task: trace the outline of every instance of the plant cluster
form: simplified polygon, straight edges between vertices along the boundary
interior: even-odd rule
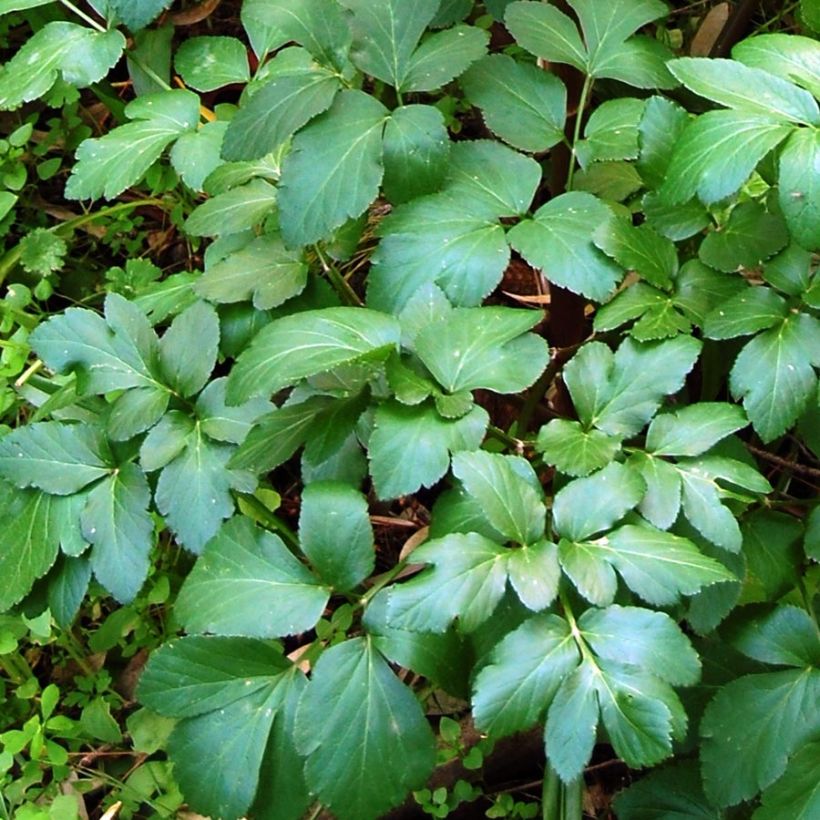
[[[75,817],[76,796],[55,793],[89,743],[123,744],[120,713],[140,761],[119,797],[131,817],[144,802],[166,817],[184,803],[213,818],[296,818],[325,809],[341,820],[379,818],[406,800],[440,818],[483,795],[469,777],[426,787],[433,768],[450,760],[479,773],[491,742],[543,726],[543,817],[581,818],[585,770],[596,750],[634,771],[659,766],[616,798],[617,817],[808,817],[819,811],[820,689],[818,457],[820,310],[820,45],[808,35],[761,32],[735,45],[729,58],[677,57],[661,0],[485,0],[243,0],[240,31],[178,37],[171,0],[0,0],[2,37],[18,46],[0,72],[0,106],[15,126],[0,148],[2,322],[0,504],[6,526],[0,553],[0,660],[9,680],[1,696],[0,779],[17,817]],[[83,686],[40,685],[18,642],[73,662]],[[145,664],[134,696],[89,665],[90,649]],[[25,192],[57,184],[70,213],[31,212]],[[188,262],[153,265],[143,248],[179,235]],[[534,805],[500,793],[485,806],[489,817],[534,817]],[[453,718],[469,714],[483,742],[465,745]],[[79,616],[101,624],[85,648],[73,630]],[[164,239],[145,227],[160,212]],[[431,717],[437,696],[454,705]],[[806,2],[804,31],[818,24]]]

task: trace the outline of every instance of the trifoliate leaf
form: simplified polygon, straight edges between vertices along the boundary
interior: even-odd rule
[[[410,789],[420,787],[433,769],[435,758],[434,736],[417,699],[395,676],[370,639],[354,638],[325,651],[314,668],[310,682],[300,701],[296,717],[295,738],[298,752],[306,757],[305,772],[309,789],[341,820],[374,820],[402,800]],[[379,778],[373,779],[374,766],[378,768]]]
[[[287,548],[278,536],[256,528],[248,517],[236,516],[222,526],[214,538],[210,541],[180,590],[175,609],[177,616],[188,632],[247,637],[268,638],[297,634],[311,629],[321,616],[329,597],[329,591]]]
[[[594,429],[585,431],[579,422],[562,419],[554,419],[540,429],[536,442],[536,449],[543,454],[545,462],[556,467],[559,471],[572,476],[584,476],[609,464],[620,450],[621,442],[620,438]]]

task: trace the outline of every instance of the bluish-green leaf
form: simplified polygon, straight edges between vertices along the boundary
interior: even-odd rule
[[[219,320],[214,308],[205,302],[200,301],[195,303],[176,317],[161,339],[159,347],[159,356],[163,372],[168,382],[182,397],[186,398],[200,391],[207,381],[216,362],[219,342]]]

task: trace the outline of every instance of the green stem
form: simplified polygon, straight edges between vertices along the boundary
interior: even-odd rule
[[[166,91],[170,91],[174,89],[163,79],[133,51],[128,52],[128,58],[141,70],[157,84]]]
[[[361,606],[365,606],[377,593],[389,583],[405,568],[407,562],[406,559],[396,564],[393,568],[379,576],[365,594],[361,597],[360,602]]]
[[[292,550],[298,550],[299,546],[299,541],[297,536],[289,526],[271,511],[253,495],[244,493],[239,495],[243,503],[247,504],[263,520],[286,541]]]
[[[321,265],[331,284],[344,302],[350,306],[362,307],[363,303],[351,286],[334,265],[327,261],[318,245],[314,247]]]
[[[60,0],[60,3],[65,7],[74,13],[96,30],[102,33],[104,33],[108,30],[84,12],[77,8],[73,3],[68,0]]]
[[[590,75],[586,75],[584,81],[575,118],[572,145],[572,153],[566,186],[567,191],[572,190],[572,185],[576,164],[576,147],[579,142],[583,117],[586,106],[594,81]]]
[[[580,776],[568,784],[563,783],[555,770],[548,762],[545,769],[542,796],[542,820],[583,820],[583,778]]]
[[[490,424],[487,429],[487,433],[488,437],[493,438],[515,451],[518,455],[522,454],[527,442],[513,436],[501,429]]]
[[[64,629],[61,634],[61,640],[57,641],[67,653],[77,664],[85,675],[90,677],[94,675],[95,671],[91,665],[87,662],[81,645],[70,629]]]

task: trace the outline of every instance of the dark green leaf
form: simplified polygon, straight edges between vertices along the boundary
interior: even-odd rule
[[[675,146],[690,118],[685,109],[664,97],[654,96],[645,102],[642,117],[638,126],[638,140],[640,148],[637,166],[642,178],[652,188],[658,189],[663,183]]]
[[[629,98],[619,98],[603,102],[591,113],[584,128],[584,138],[576,146],[576,153],[579,163],[584,167],[595,161],[636,159],[638,155],[638,126],[645,104],[644,100]]]
[[[402,90],[416,92],[435,91],[461,74],[473,63],[485,54],[489,38],[487,32],[475,26],[457,25],[452,28],[428,35],[414,52],[409,60]]]
[[[713,339],[724,339],[753,334],[760,330],[764,330],[776,324],[781,324],[789,312],[785,300],[768,287],[750,287],[744,289],[711,311],[706,317],[703,328],[706,336]]]
[[[749,583],[760,587],[764,599],[775,600],[785,594],[798,583],[798,568],[802,559],[799,541],[802,534],[799,522],[793,517],[777,511],[761,509],[746,517],[743,523],[743,551],[748,561]]]
[[[745,655],[756,660],[769,664],[793,666],[800,668],[808,666],[820,666],[820,638],[811,617],[805,610],[789,605],[784,605],[763,616],[741,624],[731,635],[731,643]]]
[[[771,786],[765,790],[762,796],[762,806],[753,814],[753,820],[777,820],[785,816],[801,820],[808,820],[820,811],[820,743],[812,742],[802,746],[790,760],[784,775]]]
[[[74,620],[87,593],[92,572],[89,560],[85,557],[72,557],[63,554],[48,577],[47,599],[48,605],[55,620],[63,629],[69,628]]]
[[[796,242],[808,251],[816,251],[820,246],[820,213],[818,183],[820,172],[820,138],[816,129],[799,129],[793,134],[784,147],[780,157],[779,190],[779,201],[789,229]]]

